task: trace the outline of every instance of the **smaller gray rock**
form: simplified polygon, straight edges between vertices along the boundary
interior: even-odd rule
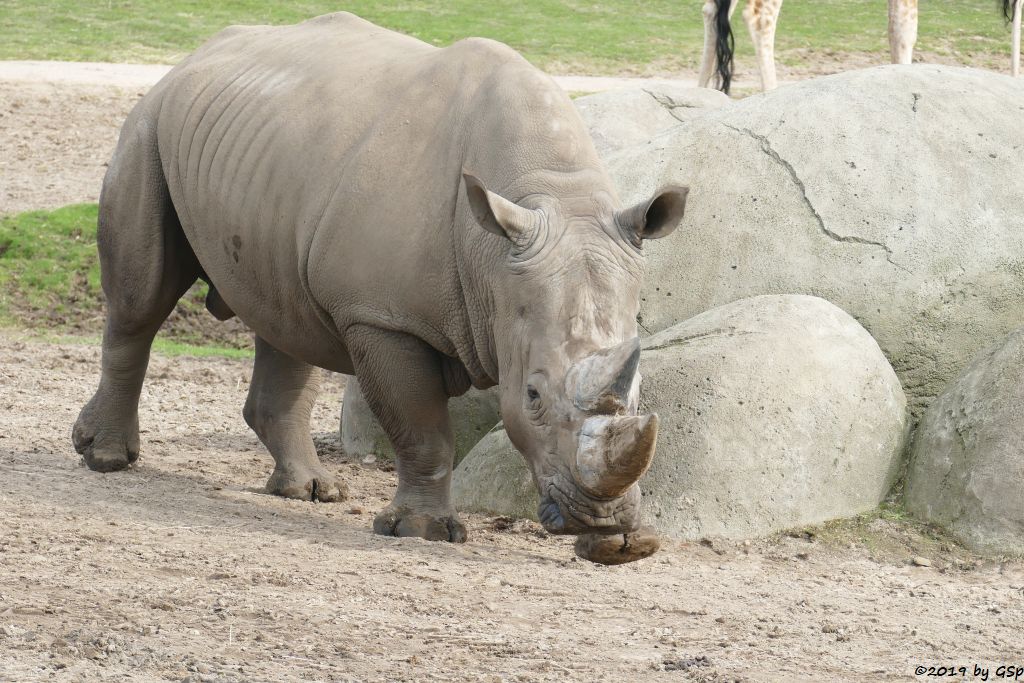
[[[615,151],[642,143],[671,128],[690,121],[708,111],[730,104],[730,98],[719,91],[706,88],[687,87],[670,83],[659,83],[645,88],[615,90],[578,98],[574,102],[588,128],[597,150],[603,157]]]
[[[906,483],[906,508],[917,516],[945,527],[969,547],[977,551],[1000,554],[1024,554],[1024,327],[1000,343],[979,354],[930,406],[918,427],[912,448]]]
[[[378,423],[362,393],[357,378],[350,376],[347,381],[344,393],[340,428],[342,447],[347,455],[361,458],[370,455],[390,459],[394,459],[394,451],[389,440]],[[459,464],[463,458],[500,419],[500,401],[496,387],[483,391],[472,388],[466,393],[449,401],[449,410],[455,441],[455,465]]]
[[[457,509],[461,511],[495,514],[538,521],[537,512],[539,496],[531,474],[523,456],[513,446],[504,429],[503,424],[499,423],[475,446],[453,473],[452,489],[453,501]]]
[[[893,369],[871,335],[850,315],[824,299],[800,295],[758,296],[719,306],[643,340],[640,412],[657,412],[661,418],[656,457],[641,483],[645,519],[667,536],[690,540],[707,537],[744,538],[855,515],[875,508],[889,491],[903,454],[908,423],[905,394]]]
[[[872,337],[853,318],[829,302],[810,296],[764,296],[741,300],[711,310],[645,340],[641,364],[641,412],[657,412],[661,419],[657,451],[650,470],[641,480],[643,519],[666,537],[693,540],[708,537],[742,538],[853,515],[875,508],[889,490],[902,456],[908,424],[906,398],[896,375]],[[525,462],[499,426],[473,449],[453,474],[454,501],[459,509],[535,519],[538,496]],[[583,551],[604,557],[603,549],[583,544]]]

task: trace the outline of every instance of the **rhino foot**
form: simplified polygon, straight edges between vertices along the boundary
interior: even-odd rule
[[[348,496],[347,486],[336,477],[330,474],[323,467],[281,470],[276,468],[266,485],[266,491],[271,494],[294,499],[317,502],[337,502],[345,500]]]
[[[652,527],[642,527],[635,531],[624,534],[607,535],[585,534],[579,536],[575,544],[575,552],[577,556],[595,563],[610,565],[622,564],[649,557],[660,549],[660,540]]]
[[[374,532],[381,535],[404,537],[418,537],[432,541],[445,541],[457,543],[465,543],[468,536],[466,528],[453,509],[449,514],[438,515],[416,512],[406,507],[390,505],[377,515],[373,523]]]
[[[102,429],[98,428],[91,402],[82,410],[73,428],[72,439],[75,450],[81,455],[89,469],[100,472],[112,472],[125,469],[137,461],[140,452],[138,429],[137,425],[124,430],[114,428]]]

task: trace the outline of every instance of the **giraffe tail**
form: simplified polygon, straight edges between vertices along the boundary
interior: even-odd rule
[[[733,73],[733,56],[735,44],[734,37],[730,22],[730,15],[732,0],[716,0],[716,6],[716,55],[717,73],[719,88],[723,93],[728,94],[730,90]],[[1004,2],[1011,2],[1014,0],[1004,0]]]
[[[1003,13],[1005,18],[1007,22],[1011,22],[1013,19],[1014,10],[1016,2],[1019,2],[1023,0],[1003,0]]]

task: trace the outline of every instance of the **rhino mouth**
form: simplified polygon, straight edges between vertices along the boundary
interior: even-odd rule
[[[584,534],[618,534],[633,531],[639,526],[639,486],[633,485],[623,495],[610,500],[600,500],[586,494],[570,479],[560,472],[545,479],[541,492],[541,498],[538,510],[539,520],[549,533],[573,535]]]

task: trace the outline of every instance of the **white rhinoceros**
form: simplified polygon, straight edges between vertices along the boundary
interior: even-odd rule
[[[98,242],[108,309],[100,386],[75,423],[73,443],[94,471],[124,469],[139,457],[138,402],[153,336],[180,296],[200,277],[212,286],[207,305],[217,317],[239,316],[257,334],[255,367],[244,416],[276,461],[267,490],[280,495],[326,501],[343,498],[345,488],[320,465],[309,432],[310,410],[317,394],[317,367],[357,375],[367,399],[396,449],[399,486],[393,502],[374,519],[377,533],[462,541],[467,535],[449,499],[453,449],[446,404],[450,396],[500,383],[501,410],[509,436],[529,462],[541,497],[539,518],[554,533],[621,533],[638,525],[639,479],[653,457],[658,417],[636,415],[639,295],[643,266],[642,241],[674,230],[683,213],[686,189],[671,186],[624,210],[579,116],[563,91],[510,48],[488,40],[467,39],[441,50],[341,12],[287,27],[232,27],[217,35],[174,69],[139,102],[125,124],[101,194]]]

